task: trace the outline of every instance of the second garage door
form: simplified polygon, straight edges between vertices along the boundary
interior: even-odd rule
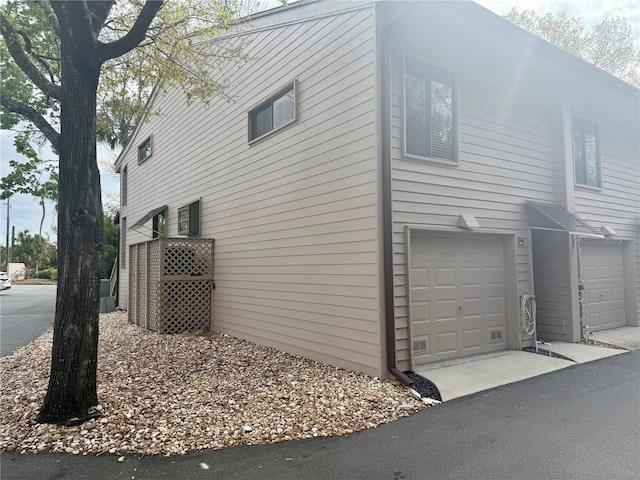
[[[624,290],[624,266],[622,245],[606,243],[602,240],[582,240],[580,251],[581,274],[585,288],[585,323],[591,331],[595,331],[622,326],[626,326]]]
[[[506,349],[506,300],[504,276],[504,251],[502,239],[496,236],[482,235],[452,235],[412,233],[410,257],[410,310],[412,353],[415,365],[457,357]]]

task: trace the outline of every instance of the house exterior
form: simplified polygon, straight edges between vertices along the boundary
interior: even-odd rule
[[[403,372],[421,364],[479,353],[532,346],[536,339],[576,342],[588,331],[638,324],[640,305],[640,92],[635,88],[542,41],[472,2],[346,2],[304,1],[260,14],[220,41],[247,40],[248,63],[227,65],[219,74],[229,81],[232,101],[213,99],[210,106],[187,102],[178,87],[156,95],[152,106],[161,113],[143,121],[116,162],[122,184],[119,305],[126,309],[129,301],[127,247],[155,236],[215,238],[213,329],[337,366],[403,380]],[[535,295],[537,311],[534,323],[523,307],[525,295]]]

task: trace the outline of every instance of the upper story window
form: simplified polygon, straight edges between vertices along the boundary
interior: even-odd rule
[[[296,81],[289,84],[267,100],[249,112],[249,142],[253,141],[288,125],[296,120],[296,96],[295,91]]]
[[[573,153],[575,173],[575,184],[598,188],[601,187],[601,168],[599,138],[597,125],[594,123],[579,117],[573,116]]]
[[[120,243],[121,241],[120,250],[120,267],[124,269],[127,267],[127,247],[128,249],[127,242],[127,219],[124,217],[120,219]]]
[[[144,161],[150,157],[152,152],[151,137],[152,136],[148,136],[138,147],[138,164]]]
[[[166,230],[166,209],[159,212],[153,216],[152,236],[153,238],[164,237]]]
[[[127,166],[125,166],[122,171],[121,178],[121,205],[124,206],[127,204],[127,197],[128,191],[127,193],[128,183],[128,170]]]
[[[178,209],[178,233],[181,235],[198,235],[200,232],[200,200],[199,200]]]
[[[405,155],[447,161],[457,161],[457,95],[455,78],[454,74],[430,65],[410,57],[406,57],[404,86],[405,116],[404,151]]]

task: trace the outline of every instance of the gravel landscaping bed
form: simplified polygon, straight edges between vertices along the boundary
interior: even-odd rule
[[[215,449],[242,444],[266,444],[320,436],[344,435],[390,422],[425,408],[425,404],[413,396],[408,389],[391,382],[312,361],[222,334],[201,334],[159,335],[129,324],[123,311],[100,315],[98,396],[101,403],[96,410],[96,418],[77,426],[64,426],[34,423],[46,392],[50,363],[52,330],[0,361],[0,450],[24,453],[45,452],[65,452],[75,454],[93,454],[182,455],[194,450]]]
[[[595,340],[591,339],[587,340],[585,339],[581,339],[578,343],[586,345],[603,347],[605,348],[609,348],[623,350],[629,350],[626,348],[621,346]]]

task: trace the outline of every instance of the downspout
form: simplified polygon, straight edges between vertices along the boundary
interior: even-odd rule
[[[578,284],[577,291],[578,289],[578,313],[579,317],[580,339],[587,339],[587,334],[586,336],[588,326],[585,325],[584,302],[585,298],[584,281],[582,278],[581,261],[581,240],[579,236],[575,235],[574,238],[576,257]],[[575,337],[575,333],[570,340],[572,342]],[[564,339],[564,329],[563,331],[563,341]]]
[[[404,385],[410,385],[414,382],[397,368],[396,360],[395,312],[393,266],[393,235],[391,165],[391,86],[389,30],[394,23],[412,7],[405,7],[393,16],[380,31],[381,98],[381,127],[382,132],[381,147],[382,173],[383,231],[385,311],[387,366],[389,372]]]

